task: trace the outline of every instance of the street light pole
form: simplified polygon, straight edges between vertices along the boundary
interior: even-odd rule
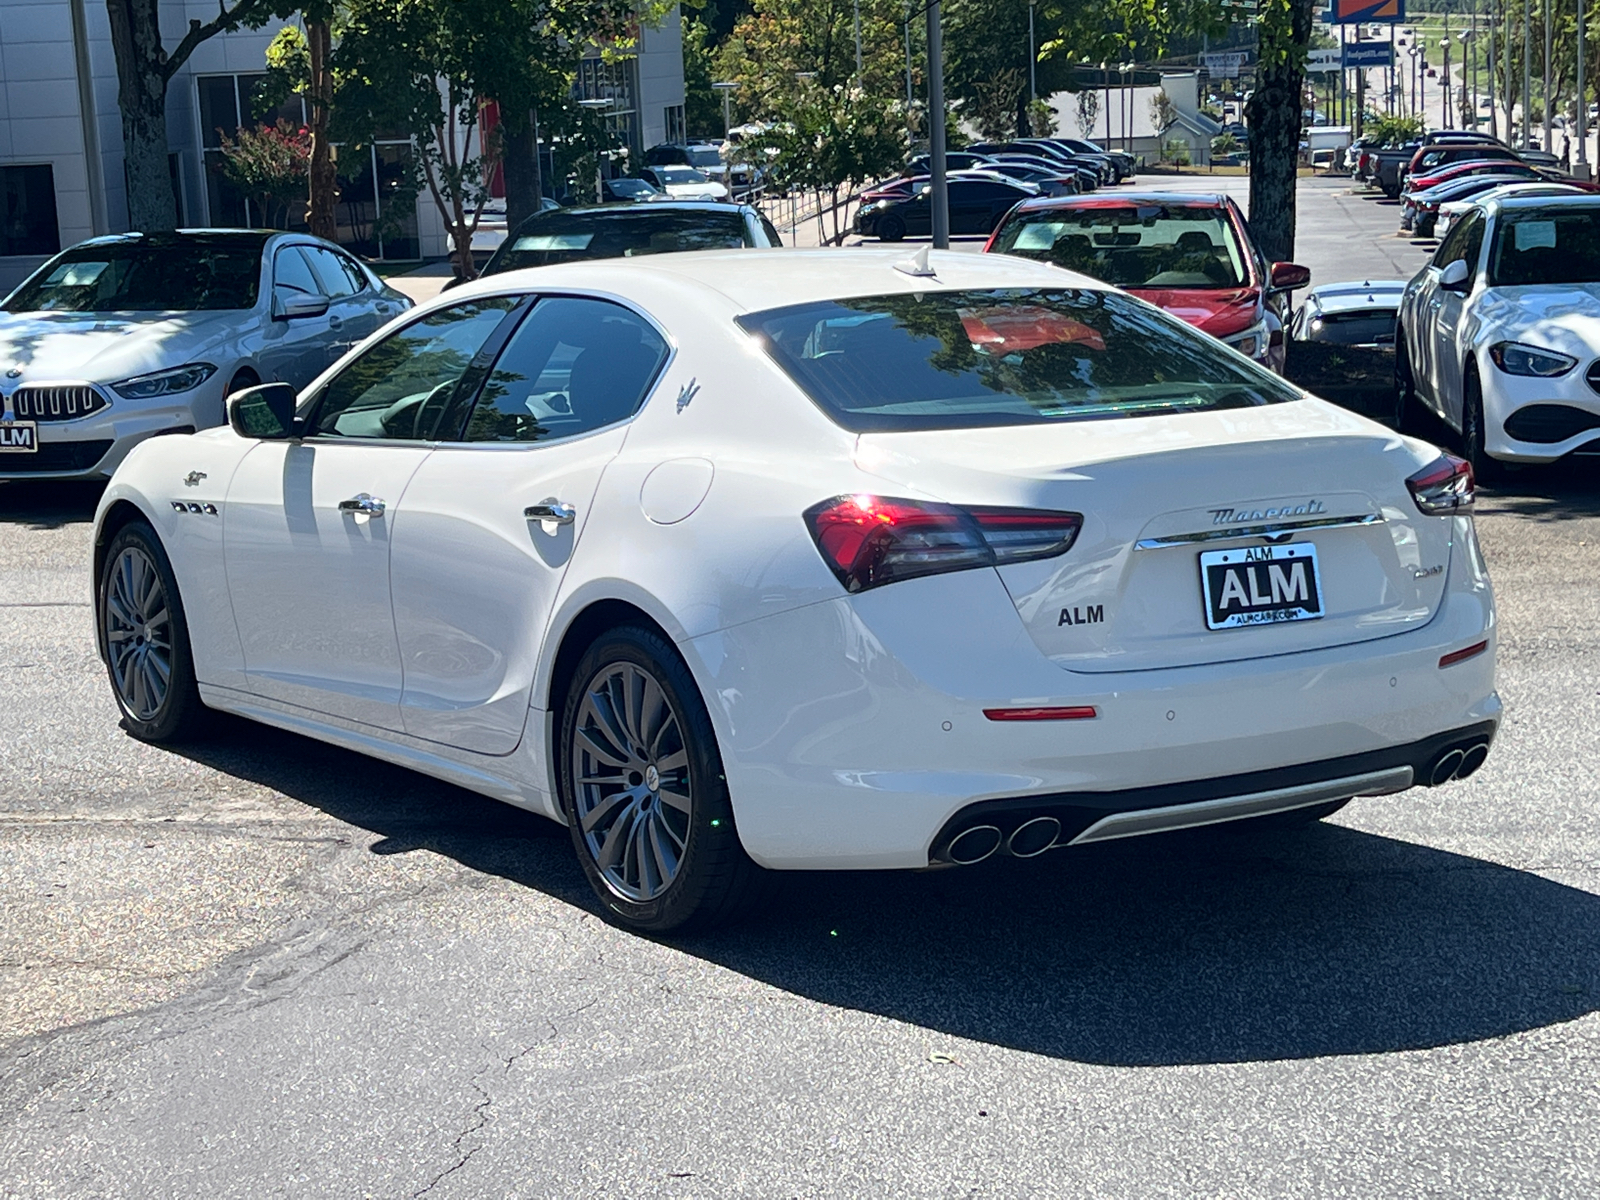
[[[942,32],[939,0],[932,0],[927,9],[927,19],[929,90],[930,208],[931,238],[934,249],[949,249],[949,205],[946,173],[946,115],[942,55]]]
[[[730,102],[731,92],[739,86],[737,82],[731,81],[724,82],[714,82],[710,85],[713,89],[721,92],[724,111],[725,141],[729,138],[731,131],[731,121]]]
[[[1531,72],[1531,47],[1530,11],[1531,0],[1524,0],[1522,10],[1523,79],[1521,93],[1522,106],[1521,141],[1520,149],[1527,148],[1530,136],[1529,119],[1531,104],[1532,77]]]
[[[1586,44],[1587,0],[1578,0],[1577,27],[1577,54],[1576,73],[1578,140],[1577,176],[1586,180],[1589,174],[1587,152],[1588,126],[1589,120],[1585,72]]]
[[[1488,50],[1487,67],[1490,108],[1489,131],[1490,137],[1498,139],[1498,126],[1495,64],[1496,58],[1495,21],[1492,10],[1487,19]]]
[[[1543,103],[1544,150],[1550,153],[1552,146],[1552,96],[1551,61],[1553,50],[1553,32],[1551,6],[1550,0],[1542,0],[1545,39],[1544,46]]]
[[[1451,96],[1451,84],[1450,43],[1449,38],[1445,37],[1440,44],[1443,51],[1443,63],[1440,94],[1441,100],[1442,129],[1448,129],[1453,128],[1450,118]]]
[[[1036,83],[1035,15],[1036,0],[1029,0],[1029,22],[1028,31],[1029,63],[1029,95],[1030,107],[1037,101]]]
[[[860,0],[854,0],[853,24],[855,57],[855,72],[858,78],[862,73],[863,69],[860,15]]]

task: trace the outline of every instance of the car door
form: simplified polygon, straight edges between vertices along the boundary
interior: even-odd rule
[[[1465,291],[1458,291],[1436,286],[1433,303],[1437,308],[1431,326],[1434,339],[1433,359],[1439,408],[1446,421],[1458,429],[1461,425],[1463,408],[1463,371],[1464,349],[1462,339],[1465,309],[1476,282],[1487,220],[1482,210],[1473,210],[1458,225],[1462,238],[1452,253],[1467,263],[1470,272]]]
[[[988,222],[996,185],[969,179],[951,180],[947,183],[950,234],[989,233]]]
[[[349,721],[399,731],[402,676],[390,597],[390,532],[413,475],[432,452],[433,427],[517,300],[513,297],[489,297],[437,310],[395,331],[351,361],[304,405],[305,437],[296,440],[260,442],[247,454],[230,481],[224,511],[224,554],[231,604],[242,647],[246,685],[256,695]]]
[[[522,739],[543,638],[568,564],[581,536],[604,536],[587,528],[588,510],[603,471],[621,448],[629,419],[637,411],[667,359],[668,343],[649,320],[622,305],[588,297],[550,296],[539,299],[511,335],[469,411],[446,417],[446,425],[459,429],[458,440],[440,445],[413,477],[393,533],[393,604],[404,682],[401,707],[405,730],[410,735],[483,754],[510,754]]]
[[[1448,422],[1457,423],[1460,411],[1460,367],[1457,348],[1457,328],[1461,318],[1463,295],[1440,286],[1439,277],[1451,263],[1469,259],[1474,266],[1483,238],[1483,213],[1478,209],[1462,220],[1441,245],[1429,270],[1427,306],[1425,310],[1425,330],[1419,340],[1425,340],[1427,389],[1433,408]]]
[[[287,383],[298,389],[303,388],[325,369],[329,362],[328,351],[334,339],[332,310],[313,315],[291,315],[290,302],[324,295],[321,282],[297,244],[280,244],[272,254],[271,320],[264,334],[259,360],[268,379]]]

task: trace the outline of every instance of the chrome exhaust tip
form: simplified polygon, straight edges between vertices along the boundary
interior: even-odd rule
[[[1458,780],[1466,779],[1477,771],[1486,760],[1489,753],[1489,746],[1487,742],[1479,742],[1466,749],[1460,762],[1455,771],[1454,778]]]
[[[1430,786],[1439,786],[1454,778],[1464,758],[1464,753],[1460,748],[1448,750],[1436,761],[1432,769],[1429,780]]]
[[[999,849],[1002,841],[1001,829],[992,825],[975,825],[952,837],[944,856],[955,865],[972,865],[987,859]]]
[[[1014,831],[1006,842],[1006,850],[1012,856],[1025,859],[1041,855],[1054,846],[1061,829],[1060,820],[1051,816],[1039,816],[1024,822]]]

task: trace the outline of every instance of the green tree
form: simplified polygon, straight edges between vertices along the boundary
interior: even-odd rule
[[[1295,247],[1298,152],[1302,121],[1305,66],[1314,16],[1314,0],[1258,0],[1258,60],[1255,89],[1245,108],[1250,132],[1250,173],[1249,218],[1262,250],[1269,260],[1291,260]]]
[[[239,129],[234,138],[222,133],[221,173],[261,208],[263,226],[286,229],[291,206],[305,198],[311,153],[310,130],[296,127],[281,119],[275,126]]]
[[[716,73],[716,51],[712,44],[713,30],[697,16],[685,15],[682,20],[685,94],[685,120],[687,134],[692,137],[720,136],[723,132],[723,111],[720,97],[711,84],[719,79]]]
[[[208,21],[191,19],[181,40],[168,52],[160,28],[161,0],[107,0],[112,46],[118,74],[118,101],[121,114],[130,227],[143,231],[171,230],[175,225],[176,209],[169,166],[166,109],[167,87],[197,47],[213,36],[243,27],[259,27],[275,16],[287,15],[294,7],[274,0],[217,0],[217,15]]]

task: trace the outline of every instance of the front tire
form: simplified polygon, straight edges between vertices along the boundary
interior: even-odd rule
[[[181,595],[168,558],[154,529],[140,520],[121,528],[108,547],[97,591],[97,620],[113,694],[123,715],[124,727],[137,739],[155,743],[181,742],[204,731],[209,715],[200,698]]]
[[[739,839],[723,769],[710,719],[691,674],[671,645],[656,632],[636,627],[619,627],[600,636],[582,656],[563,705],[558,741],[560,794],[576,853],[589,883],[613,920],[636,930],[655,933],[720,924],[739,916],[766,876],[746,855]]]
[[[1463,376],[1462,440],[1464,455],[1472,466],[1476,481],[1490,484],[1501,475],[1501,464],[1485,450],[1486,430],[1481,381],[1475,367],[1469,364]]]

